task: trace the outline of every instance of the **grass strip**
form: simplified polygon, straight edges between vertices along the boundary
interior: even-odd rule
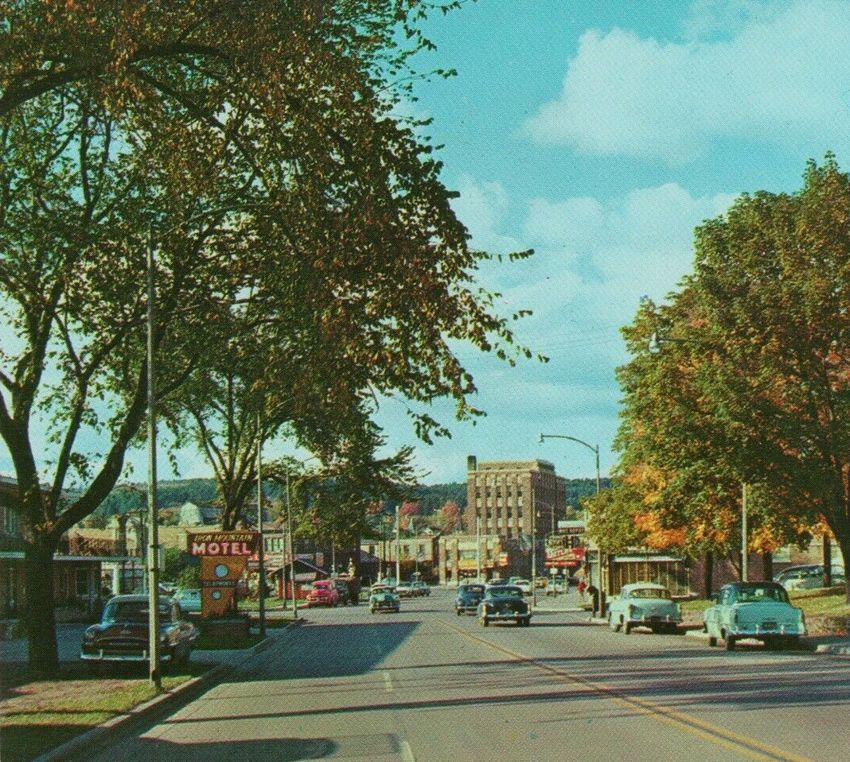
[[[103,670],[103,677],[88,675],[83,664],[64,665],[58,676],[42,680],[29,680],[23,667],[9,674],[4,665],[4,683],[0,697],[0,758],[5,762],[29,760],[112,718],[126,713],[135,707],[155,697],[156,692],[147,677],[147,667],[120,665]],[[211,664],[191,663],[186,667],[162,678],[163,691],[169,691],[207,671]]]

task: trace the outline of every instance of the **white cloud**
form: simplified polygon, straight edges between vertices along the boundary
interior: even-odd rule
[[[593,155],[624,155],[662,160],[675,165],[696,159],[715,139],[740,138],[784,146],[806,144],[818,155],[828,148],[841,149],[847,146],[850,109],[850,3],[808,1],[791,4],[782,13],[750,16],[730,38],[711,42],[664,43],[616,28],[607,33],[592,30],[582,35],[576,56],[570,61],[559,98],[544,104],[526,124],[526,131],[538,142],[572,145],[581,153]]]

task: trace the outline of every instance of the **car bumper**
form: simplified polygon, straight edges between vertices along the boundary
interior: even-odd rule
[[[805,636],[807,633],[805,625],[797,624],[779,624],[773,626],[738,624],[740,625],[734,625],[728,629],[728,633],[738,638],[793,637]]]
[[[519,619],[530,619],[532,615],[528,612],[486,612],[481,616],[493,621],[506,620],[511,621]]]
[[[145,651],[140,654],[111,654],[102,650],[92,652],[80,652],[80,660],[103,662],[127,662],[136,663],[149,661],[147,652]],[[160,651],[160,662],[169,662],[172,658],[171,652]]]
[[[678,625],[681,621],[681,617],[670,616],[648,615],[650,616],[630,617],[625,620],[633,625],[641,626],[639,625],[665,624],[674,624]]]

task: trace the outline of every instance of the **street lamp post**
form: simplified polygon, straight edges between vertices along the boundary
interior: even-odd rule
[[[581,444],[591,450],[595,455],[596,481],[596,494],[599,494],[600,490],[600,470],[599,449],[599,445],[592,445],[580,439],[566,435],[561,435],[545,434],[541,433],[539,442],[542,444],[546,438],[556,438],[569,440]]]
[[[596,494],[600,494],[600,471],[599,444],[593,445],[578,438],[566,435],[560,435],[546,434],[540,433],[540,441],[541,445],[547,438],[553,438],[564,439],[576,442],[584,446],[593,452],[595,456],[596,482]],[[603,583],[603,570],[602,555],[600,552],[599,564],[600,568],[599,581],[599,608],[600,616],[605,610],[605,598],[607,593],[608,585]],[[585,510],[585,523],[587,520],[587,515]]]

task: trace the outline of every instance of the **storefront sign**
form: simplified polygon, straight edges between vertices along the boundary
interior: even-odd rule
[[[222,616],[236,611],[236,599],[235,594],[238,584],[246,569],[249,557],[256,551],[259,533],[251,531],[218,531],[187,534],[187,549],[191,555],[200,557],[201,563],[200,575],[201,589],[202,617]]]

